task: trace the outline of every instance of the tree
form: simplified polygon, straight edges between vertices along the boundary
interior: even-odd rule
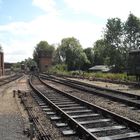
[[[107,45],[105,44],[107,44],[104,39],[99,39],[101,40],[97,40],[94,44],[93,48],[94,54],[94,65],[103,65],[104,64],[108,53],[107,50]]]
[[[126,22],[125,23],[124,27],[125,35],[125,39],[124,44],[127,49],[127,51],[134,49],[138,49],[140,45],[140,19],[135,16],[131,13],[130,13],[128,18]]]
[[[11,68],[13,71],[17,71],[21,70],[21,62],[17,62],[17,63],[12,64]]]
[[[48,56],[51,57],[52,57],[55,49],[53,45],[49,45],[47,41],[40,41],[35,48],[35,49],[33,53],[33,57],[35,61],[37,64],[38,66],[39,64],[39,58],[41,53],[43,53],[43,54]]]
[[[122,42],[123,28],[123,24],[119,18],[110,18],[112,19],[108,19],[106,26],[106,28],[104,36],[106,41],[107,41],[108,45],[111,45],[113,47],[118,48],[122,46]]]
[[[67,65],[69,71],[70,70],[80,70],[82,67],[84,63],[88,62],[88,60],[85,53],[84,52],[82,48],[82,47],[77,39],[73,37],[69,37],[71,38],[66,38],[62,39],[61,44],[59,47],[60,47],[59,50],[59,54],[62,61]]]
[[[94,53],[93,48],[89,48],[91,47],[84,49],[84,51],[89,61],[89,64],[88,62],[86,66],[87,68],[87,69],[94,65]]]
[[[107,54],[105,62],[109,65],[109,66],[114,67],[114,71],[116,72],[120,72],[121,70],[120,68],[124,69],[123,68],[125,67],[124,62],[125,50],[123,44],[123,37],[124,39],[123,32],[124,34],[123,29],[123,24],[119,18],[111,18],[113,19],[108,19],[108,21],[106,25],[106,28],[104,36],[105,37],[106,47],[107,45],[106,50]]]
[[[27,58],[29,59],[25,59],[23,63],[23,64],[31,70],[32,67],[37,67],[37,65],[35,61],[31,58]]]
[[[62,64],[63,62],[62,58],[60,54],[60,48],[61,50],[60,44],[56,50],[55,49],[53,60],[53,64]]]
[[[130,50],[139,49],[140,45],[140,19],[135,16],[131,13],[130,13],[124,25],[124,41],[123,43],[125,47],[124,46],[125,55],[124,53],[125,59],[124,61],[125,63],[126,68],[128,65],[128,55]]]

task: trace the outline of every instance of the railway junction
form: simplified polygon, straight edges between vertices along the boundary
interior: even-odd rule
[[[140,140],[140,18],[133,14],[138,14],[138,9],[139,2],[127,1],[128,2],[108,1],[102,2],[94,0],[81,1],[80,5],[74,1],[70,0],[61,0],[61,2],[54,0],[8,1],[0,0],[1,19],[0,30],[1,32],[0,41],[0,140]]]
[[[10,76],[6,77],[2,77],[0,80],[1,92],[1,99],[0,118],[1,116],[0,135],[3,140],[26,140],[30,139],[35,140],[52,140],[56,139],[61,140],[80,140],[78,139],[87,140],[122,140],[126,139],[135,140],[140,140],[140,106],[139,101],[140,99],[139,90],[134,88],[132,89],[132,85],[113,84],[105,82],[82,80],[74,78],[69,78],[60,76],[43,74],[35,75],[27,75],[20,73],[22,74],[14,74]]]

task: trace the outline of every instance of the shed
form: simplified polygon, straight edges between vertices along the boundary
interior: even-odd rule
[[[108,66],[104,65],[96,65],[94,66],[90,68],[89,67],[89,71],[93,71],[98,72],[98,71],[105,72],[109,72],[110,70],[110,68]]]

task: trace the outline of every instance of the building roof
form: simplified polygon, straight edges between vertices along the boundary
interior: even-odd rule
[[[94,66],[88,69],[92,71],[97,71],[108,72],[110,70],[108,66],[104,65],[97,65],[95,66]]]
[[[132,50],[128,53],[131,54],[136,53],[140,53],[140,49],[136,49],[138,50]]]

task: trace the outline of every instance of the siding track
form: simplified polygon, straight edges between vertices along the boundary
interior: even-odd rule
[[[11,82],[18,79],[18,78],[22,77],[22,74],[14,74],[14,75],[4,78],[0,79],[0,86],[2,86]]]
[[[140,124],[136,122],[130,120],[124,117],[118,115],[110,111],[108,111],[102,108],[95,105],[91,104],[76,97],[70,95],[66,93],[54,88],[53,86],[47,85],[34,76],[33,75],[30,79],[30,84],[36,93],[36,94],[33,95],[34,97],[47,115],[49,115],[51,120],[55,122],[57,127],[61,130],[64,135],[68,135],[69,136],[73,135],[77,136],[82,139],[91,140],[139,140],[140,138]]]
[[[140,96],[138,95],[119,91],[110,89],[109,88],[105,88],[97,86],[82,82],[74,80],[72,80],[65,78],[47,75],[42,74],[39,76],[43,79],[47,79],[52,81],[55,82],[69,86],[73,88],[87,92],[95,95],[100,96],[107,98],[108,98],[115,101],[120,102],[128,106],[137,111],[140,111]]]

